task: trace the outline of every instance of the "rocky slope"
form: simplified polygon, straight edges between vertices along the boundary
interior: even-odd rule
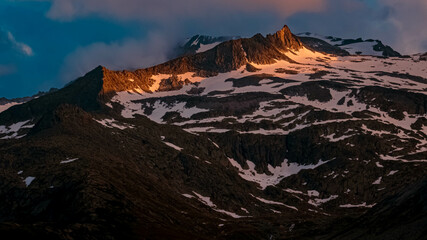
[[[350,56],[326,43],[317,51],[303,39],[294,36],[286,26],[274,34],[226,41],[207,51],[178,58],[154,67],[132,71],[112,71],[100,66],[60,90],[8,109],[0,114],[0,230],[6,238],[36,236],[48,239],[343,239],[377,238],[406,235],[408,239],[422,239],[424,228],[425,176],[427,171],[427,69],[424,62],[414,58],[363,56]]]
[[[365,40],[361,38],[353,39],[345,39],[337,37],[329,36],[324,36],[307,32],[305,33],[297,34],[306,42],[310,44],[319,45],[316,41],[321,40],[341,49],[353,55],[368,55],[372,56],[395,57],[401,57],[401,54],[396,51],[389,46],[384,45],[380,40],[367,39]]]

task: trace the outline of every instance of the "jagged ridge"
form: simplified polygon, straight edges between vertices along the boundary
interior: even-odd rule
[[[0,115],[0,122],[9,123],[40,117],[43,113],[50,112],[63,103],[74,104],[86,110],[96,110],[100,108],[99,102],[106,102],[117,92],[136,89],[140,89],[146,92],[150,92],[149,88],[155,82],[150,77],[159,74],[182,74],[188,72],[195,72],[196,75],[204,77],[217,75],[219,73],[235,70],[249,63],[266,64],[274,63],[277,60],[284,60],[293,61],[282,53],[290,50],[295,51],[302,48],[303,44],[296,36],[292,34],[288,26],[284,26],[283,28],[274,34],[265,37],[260,34],[257,34],[251,38],[245,38],[227,41],[220,44],[214,48],[205,52],[178,58],[159,65],[144,69],[140,69],[135,71],[113,71],[101,66],[99,66],[84,76],[76,80],[64,88],[58,91],[39,98],[24,104],[17,106],[11,108]]]

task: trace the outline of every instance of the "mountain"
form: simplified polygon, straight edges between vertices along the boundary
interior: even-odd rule
[[[47,92],[40,92],[32,96],[28,97],[19,98],[9,99],[2,97],[0,99],[0,112],[2,112],[15,105],[18,105],[29,101],[39,97],[48,93],[53,92],[57,90],[56,88],[52,88]]]
[[[371,39],[363,40],[362,38],[352,39],[345,39],[337,37],[329,36],[324,36],[307,32],[299,34],[298,35],[302,40],[307,42],[310,41],[321,40],[332,45],[341,49],[353,55],[368,55],[372,56],[393,57],[401,57],[401,54],[396,51],[389,46],[384,45],[380,40],[375,40]]]
[[[1,98],[0,99],[0,112],[6,110],[12,106],[17,105],[32,99],[33,98],[27,97],[23,98],[9,99],[3,97]]]
[[[424,62],[415,57],[381,57],[365,55],[347,55],[327,43],[319,51],[285,27],[275,33],[225,41],[206,51],[183,56],[153,67],[131,71],[113,71],[100,66],[63,88],[10,108],[0,113],[0,232],[4,239],[30,238],[59,239],[355,239],[366,238],[374,239],[405,236],[405,239],[422,239],[425,227],[425,178],[427,171],[427,73]]]
[[[385,45],[379,40],[368,39],[364,41],[362,38],[352,39],[345,39],[337,37],[325,36],[308,32],[304,32],[297,35],[307,48],[320,52],[341,56],[356,55],[365,55],[385,57],[401,57],[401,54],[390,47]],[[223,42],[239,38],[241,37],[216,37],[200,35],[195,35],[176,47],[170,57],[171,59],[174,58],[193,54],[206,51],[214,47]]]
[[[191,55],[197,53],[203,52],[211,49],[223,42],[232,40],[241,38],[239,37],[235,37],[225,36],[215,37],[203,35],[196,35],[188,39],[183,43],[178,44],[178,45],[170,55],[170,59],[176,58],[177,57]]]

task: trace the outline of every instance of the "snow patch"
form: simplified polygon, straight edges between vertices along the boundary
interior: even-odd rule
[[[208,139],[215,147],[219,149],[220,148],[218,144],[217,144],[209,138]]]
[[[316,197],[320,196],[320,193],[318,191],[314,190],[308,190],[307,193],[308,196],[311,197],[313,196]]]
[[[173,148],[178,151],[182,151],[184,149],[182,148],[177,146],[169,142],[163,141],[163,143],[172,148]]]
[[[377,204],[366,205],[368,204],[365,202],[364,202],[360,204],[347,204],[341,205],[338,207],[345,208],[360,208],[362,207],[367,208],[371,208]]]
[[[380,177],[371,184],[376,185],[382,184],[381,183],[382,177]]]
[[[383,52],[381,51],[375,51],[374,48],[374,46],[378,43],[374,41],[375,42],[361,42],[349,44],[340,47],[343,49],[349,52],[350,54],[355,55],[362,55],[379,56],[383,56]]]
[[[79,159],[80,158],[72,158],[74,159],[69,159],[61,161],[60,164],[65,164],[73,162]]]
[[[284,189],[285,192],[286,190],[286,192],[295,194],[308,195],[304,193],[303,192],[291,189]]]
[[[194,198],[194,196],[190,194],[183,194],[181,195],[187,198],[191,198],[189,199]]]
[[[284,204],[285,203],[277,202],[273,201],[264,199],[260,197],[257,197],[251,194],[250,194],[251,196],[264,203],[272,205],[277,205],[284,206],[291,209],[298,211],[298,209],[296,207]]]
[[[249,214],[249,211],[245,208],[241,207],[241,210],[248,214]]]
[[[31,183],[32,183],[35,178],[36,177],[29,176],[23,180],[25,183],[27,188]]]
[[[400,158],[404,156],[389,156],[380,154],[379,156],[382,160],[387,161],[399,161],[405,163],[416,163],[427,162],[427,160],[408,160],[402,159]]]
[[[338,195],[331,195],[330,197],[323,199],[316,198],[312,200],[309,200],[308,203],[314,206],[318,207],[323,204],[330,201],[335,199],[338,198]]]
[[[335,133],[325,136],[321,136],[326,139],[330,142],[338,142],[354,136],[355,135],[347,135],[349,136],[344,135],[340,137],[336,137],[336,134]]]
[[[122,130],[129,128],[134,128],[134,126],[129,124],[123,123],[120,124],[117,120],[113,119],[106,119],[100,120],[94,119],[95,121],[108,128],[116,128]]]
[[[313,169],[328,162],[329,161],[320,161],[314,165],[300,165],[296,163],[288,163],[288,160],[285,159],[280,166],[274,167],[269,164],[268,169],[273,175],[269,175],[264,173],[260,174],[255,169],[256,165],[252,162],[248,160],[246,162],[250,169],[243,169],[241,165],[238,162],[231,158],[228,158],[231,164],[239,170],[239,175],[245,180],[258,183],[263,190],[268,186],[275,185],[279,183],[283,179],[287,177],[298,173],[302,170],[309,169]]]
[[[222,42],[213,42],[215,43],[207,44],[200,44],[200,48],[195,52],[198,53],[199,53],[207,51],[215,47],[221,43]]]
[[[279,214],[281,214],[281,212],[273,209],[269,209],[274,213]]]
[[[34,127],[34,124],[32,124],[26,125],[31,121],[29,120],[26,121],[18,122],[8,126],[2,125],[0,125],[0,135],[6,135],[0,139],[18,139],[24,137],[25,135],[18,136],[18,132],[22,129],[30,129]]]
[[[376,162],[376,166],[379,168],[382,168],[385,167],[378,162]]]
[[[241,216],[231,212],[225,210],[219,209],[217,207],[210,199],[209,197],[205,197],[200,194],[197,193],[193,191],[193,194],[197,197],[199,201],[206,205],[210,207],[215,211],[221,213],[222,213],[229,216],[233,218],[237,218],[248,217],[246,216]]]

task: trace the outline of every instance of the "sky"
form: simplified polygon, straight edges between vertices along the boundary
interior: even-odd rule
[[[196,34],[203,34],[215,36],[236,36],[249,37],[259,33],[266,34],[275,32],[287,23],[294,33],[309,32],[347,38],[379,39],[403,54],[427,52],[427,0],[223,0],[0,0],[0,97],[11,98],[29,96],[41,91],[46,91],[53,87],[59,88],[99,65],[115,70],[144,68],[166,61],[168,54],[177,43]]]

